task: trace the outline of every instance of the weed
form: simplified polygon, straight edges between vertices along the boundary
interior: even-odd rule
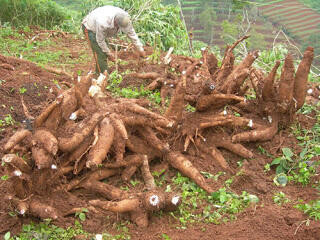
[[[217,224],[235,219],[237,214],[245,208],[252,202],[257,203],[258,199],[255,195],[251,195],[244,191],[240,195],[230,192],[225,188],[222,188],[212,194],[208,194],[192,181],[188,178],[183,176],[179,172],[173,180],[173,183],[181,189],[182,203],[178,211],[178,214],[174,213],[169,213],[174,217],[178,219],[184,229],[188,223],[200,221]],[[220,173],[215,177],[211,174],[205,174],[211,178],[217,178],[224,173]],[[201,207],[201,213],[199,210]]]
[[[315,219],[316,220],[320,220],[320,200],[315,200],[308,203],[303,204],[303,203],[295,205],[294,207],[304,212],[304,213],[309,215],[310,217]]]
[[[167,234],[163,233],[161,236],[163,240],[171,240],[171,239]]]
[[[23,94],[28,90],[26,88],[22,87],[19,89],[19,93],[22,94]]]
[[[74,239],[74,237],[79,235],[83,235],[85,239],[89,236],[89,234],[83,231],[81,224],[77,221],[75,221],[75,225],[66,229],[63,229],[54,225],[50,224],[49,220],[42,223],[36,224],[32,223],[27,225],[23,225],[22,230],[22,231],[18,236],[14,236],[9,239],[18,240],[39,239],[56,240],[54,239],[65,240]]]
[[[5,118],[4,119],[5,125],[9,126],[9,125],[13,126],[15,123],[15,121],[10,114],[7,114]]]
[[[78,217],[81,221],[85,221],[86,219],[86,213],[88,213],[88,209],[84,208],[82,208],[81,211],[75,213],[75,217]]]
[[[191,112],[195,112],[196,110],[197,109],[189,104],[186,106],[186,111]]]
[[[286,193],[284,193],[280,191],[280,192],[274,194],[273,199],[274,203],[275,203],[280,206],[286,203],[290,202],[290,199],[287,198],[285,194]]]
[[[140,184],[140,181],[136,180],[131,180],[130,182],[133,187],[134,187]]]

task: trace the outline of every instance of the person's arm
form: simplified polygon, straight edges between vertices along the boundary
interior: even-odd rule
[[[105,40],[106,37],[104,33],[105,30],[104,29],[101,25],[97,24],[96,29],[96,40],[99,46],[102,50],[102,51],[108,55],[112,54],[111,53],[111,52],[106,43]]]
[[[140,52],[144,52],[143,45],[139,39],[132,25],[130,23],[130,27],[128,29],[126,33],[129,38],[130,38],[133,43],[137,48]]]

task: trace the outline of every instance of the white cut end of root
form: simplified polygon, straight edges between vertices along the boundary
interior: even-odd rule
[[[24,215],[25,211],[26,213],[25,209],[21,209],[19,212],[20,215]]]
[[[94,97],[97,93],[101,92],[101,88],[98,86],[96,86],[92,85],[89,89],[89,91],[88,92],[90,97]]]
[[[165,81],[164,84],[165,85],[168,83]]]
[[[202,47],[201,49],[203,52],[206,48],[207,47]]]
[[[158,196],[156,195],[152,195],[149,200],[150,204],[153,206],[157,206],[158,205],[160,201]]]
[[[170,84],[170,87],[174,87],[174,85],[172,84]]]
[[[180,200],[180,196],[175,196],[171,199],[171,203],[174,205],[177,205],[178,204]]]
[[[169,128],[173,127],[174,123],[175,122],[169,122],[167,126],[167,127],[171,127]]]
[[[246,97],[245,99],[244,97],[244,103],[248,102],[247,101]]]
[[[203,64],[202,60],[201,62],[200,60],[200,64]]]
[[[250,118],[248,125],[251,129],[253,126],[253,122]]]
[[[49,90],[50,93],[53,93],[53,89],[51,87]]]
[[[103,74],[101,72],[97,80],[97,84],[100,86],[102,86],[103,83],[106,78],[107,77]]]
[[[95,236],[95,240],[102,240],[103,239],[103,235],[101,234],[96,234]]]
[[[223,112],[223,115],[227,115],[227,111],[225,109]]]
[[[79,82],[81,82],[81,77],[79,75],[77,78],[78,83]]]
[[[312,90],[311,88],[307,90],[307,92],[309,95],[313,93],[313,88]]]
[[[51,169],[56,170],[57,168],[58,167],[54,164],[52,164],[51,167]]]
[[[77,119],[77,113],[75,112],[71,114],[69,118],[70,120],[74,120],[73,121]]]
[[[186,71],[182,71],[183,76],[185,73],[186,75]]]
[[[272,117],[270,116],[268,116],[268,120],[271,125],[272,122]]]
[[[206,142],[206,138],[203,138],[203,141]]]
[[[12,160],[14,155],[10,154],[5,155],[2,159],[2,161],[4,161],[6,163],[11,163]]]
[[[198,73],[195,75],[198,77],[201,75]]]
[[[20,175],[21,177],[22,173],[20,170],[15,170],[13,173],[14,175],[19,177]]]

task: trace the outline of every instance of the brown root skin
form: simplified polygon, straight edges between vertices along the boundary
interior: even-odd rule
[[[294,84],[294,77],[295,71],[293,62],[293,58],[291,54],[288,54],[285,60],[281,75],[280,77],[280,81],[278,91],[278,105],[282,113],[288,111],[291,106],[293,98]]]
[[[181,203],[182,203],[182,199],[180,195],[172,192],[165,192],[165,204],[164,211],[168,211],[169,212],[177,210]]]
[[[221,168],[229,172],[231,172],[231,170],[228,163],[227,162],[220,151],[214,145],[208,146],[206,145],[208,144],[203,143],[203,141],[199,139],[197,139],[196,142],[197,147],[203,152],[207,154],[213,158],[214,162],[218,164]]]
[[[280,65],[280,61],[276,61],[276,63],[274,67],[273,67],[271,71],[268,75],[264,80],[264,85],[262,91],[262,97],[264,101],[269,101],[273,99],[274,99],[275,94],[274,83],[275,77],[278,69]]]
[[[246,99],[243,97],[238,96],[231,94],[223,94],[214,92],[211,94],[207,95],[203,95],[199,98],[197,102],[196,109],[198,111],[203,111],[207,110],[210,106],[217,108],[221,107],[229,103],[234,102],[242,102]]]
[[[122,120],[118,115],[113,113],[114,114],[110,114],[110,116],[109,116],[113,125],[115,129],[119,132],[123,139],[128,139],[128,134],[125,126],[123,121]]]
[[[277,133],[278,129],[279,115],[276,113],[271,116],[272,120],[272,121],[271,125],[264,128],[260,128],[255,130],[244,132],[232,136],[232,142],[236,143],[239,142],[249,142],[262,141],[266,141],[272,139],[275,134]]]
[[[27,213],[29,209],[29,202],[27,201],[23,201],[13,196],[9,195],[6,200],[10,201],[10,202],[16,210],[20,215],[23,215]]]
[[[142,155],[142,160],[143,160],[141,168],[141,172],[146,186],[147,191],[148,190],[155,189],[156,185],[153,177],[150,171],[148,157],[147,159],[147,155]]]
[[[111,185],[98,181],[92,180],[94,179],[89,178],[89,179],[83,182],[80,186],[86,189],[91,192],[98,193],[104,197],[105,197],[110,200],[115,200],[124,199],[128,197],[128,193],[117,188]]]
[[[300,109],[303,105],[305,101],[307,91],[308,75],[310,71],[310,69],[314,56],[314,49],[311,47],[307,47],[307,48],[301,61],[296,72],[295,78],[294,81],[294,92],[293,97],[296,101],[295,105],[295,109],[296,111]]]
[[[213,189],[206,183],[205,179],[201,174],[198,169],[196,169],[190,161],[184,155],[179,152],[175,152],[171,151],[173,152],[169,152],[166,156],[167,161],[175,168],[177,169],[183,174],[190,178],[202,188],[209,193],[213,193]]]
[[[123,160],[126,149],[125,150],[127,140],[122,137],[118,131],[115,131],[114,136],[114,138],[112,148],[115,154],[116,162],[122,162]]]
[[[58,105],[60,105],[63,100],[64,95],[59,95],[54,102],[51,103],[48,107],[44,109],[40,115],[35,119],[34,123],[34,127],[35,129],[41,127],[45,122],[49,116]]]
[[[8,152],[14,147],[17,145],[26,138],[31,136],[33,134],[28,130],[24,129],[20,129],[22,130],[19,130],[12,135],[4,146],[3,148],[4,152]]]
[[[36,130],[33,135],[33,141],[37,146],[42,147],[48,152],[53,155],[57,155],[56,154],[58,150],[58,142],[56,138],[52,133],[48,131],[43,129],[38,129],[40,130]]]
[[[16,196],[21,199],[28,197],[32,188],[32,183],[30,177],[27,175],[23,174],[20,176],[16,176],[14,172],[10,178],[10,181],[14,187],[15,196]]]
[[[143,115],[147,117],[151,118],[158,121],[160,127],[172,127],[174,122],[161,115],[153,112],[137,104],[133,103],[125,105],[125,108],[134,113]],[[162,123],[160,126],[160,122]]]
[[[134,153],[147,155],[150,161],[157,157],[161,157],[162,155],[162,153],[155,149],[151,146],[144,140],[134,135],[130,135],[129,138],[126,143],[126,147],[131,151]]]
[[[85,165],[89,168],[100,165],[102,162],[106,157],[113,142],[114,136],[114,130],[113,126],[110,122],[109,118],[104,118],[100,123],[99,128],[99,132],[98,139],[95,145],[93,146],[89,152],[88,159]]]
[[[58,129],[58,127],[62,121],[62,112],[60,104],[59,106],[55,107],[48,117],[45,121],[43,125],[42,126],[47,129],[54,132]]]
[[[164,116],[177,122],[179,122],[181,121],[185,103],[184,101],[184,97],[186,92],[186,79],[187,73],[183,75],[182,79],[177,85],[173,98],[172,98],[169,106]]]
[[[241,86],[250,73],[250,68],[253,63],[258,57],[258,51],[254,51],[253,53],[249,53],[243,61],[236,67],[235,68],[228,77],[222,87],[218,88],[221,92],[232,93],[238,92]]]
[[[93,130],[98,123],[103,117],[104,116],[99,113],[95,113],[85,125],[80,129],[80,132],[75,132],[71,138],[64,138],[62,137],[58,138],[59,145],[59,149],[64,152],[70,152],[80,145],[84,140]]]
[[[76,162],[80,160],[85,153],[89,150],[94,139],[95,138],[91,135],[92,136],[87,137],[74,151],[69,154],[67,161],[62,165],[64,166],[68,165],[68,164],[76,161]]]
[[[138,198],[132,198],[130,199],[126,199],[116,202],[107,201],[97,200],[90,200],[89,203],[90,205],[104,209],[108,211],[111,211],[117,213],[123,213],[135,211],[140,207],[140,202]]]
[[[138,168],[138,166],[134,165],[129,165],[131,166],[127,166],[122,172],[122,173],[121,177],[122,181],[126,182],[130,182],[129,181],[133,175],[134,175]]]
[[[152,91],[158,88],[160,88],[163,82],[164,81],[166,80],[162,78],[158,78],[156,79],[148,85],[145,89],[148,90]]]
[[[153,147],[163,153],[165,153],[169,151],[169,144],[167,143],[162,142],[156,135],[155,133],[150,127],[146,126],[147,127],[139,127],[138,130],[139,134]]]
[[[68,120],[70,116],[77,108],[78,104],[76,95],[75,91],[76,92],[74,88],[72,88],[68,90],[63,92],[63,96],[64,96],[63,100],[61,104],[61,111],[62,117],[64,120]]]
[[[155,72],[150,72],[146,73],[132,73],[128,75],[131,77],[132,77],[144,79],[156,79],[160,77],[160,74]]]
[[[32,149],[32,156],[38,169],[51,168],[51,166],[53,162],[53,156],[44,149],[36,146],[33,146]]]
[[[47,219],[49,218],[54,220],[58,218],[59,218],[60,214],[59,214],[58,210],[46,204],[41,202],[40,200],[34,199],[32,200],[31,201],[29,207],[30,214],[36,217],[40,217],[42,219]]]
[[[82,97],[86,95],[87,94],[90,87],[92,83],[93,73],[89,73],[88,75],[84,77],[80,77],[79,80],[77,79],[75,83],[75,88],[81,93]]]
[[[165,204],[165,195],[163,192],[155,190],[153,190],[145,193],[141,196],[139,197],[143,200],[142,201],[144,208],[145,209],[149,211],[159,211],[159,210],[164,208]]]
[[[21,158],[19,157],[15,154],[7,154],[2,157],[2,161],[18,169],[22,172],[28,174],[30,174],[32,170],[30,166]]]
[[[214,142],[215,146],[217,147],[221,147],[226,149],[244,158],[253,158],[253,153],[240,144],[237,144],[233,143],[229,140],[220,139],[215,141]]]

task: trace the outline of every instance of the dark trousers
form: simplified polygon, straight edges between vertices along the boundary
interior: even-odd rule
[[[96,73],[104,73],[107,69],[107,57],[106,53],[104,53],[98,44],[96,40],[96,35],[93,31],[89,30],[83,25],[82,24],[82,29],[91,48],[93,52],[94,57],[96,62]]]

